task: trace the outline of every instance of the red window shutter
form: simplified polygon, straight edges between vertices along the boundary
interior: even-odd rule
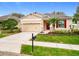
[[[64,20],[64,26],[66,29],[66,24],[67,22],[66,21],[68,20]]]
[[[56,23],[56,28],[58,28],[58,20]]]

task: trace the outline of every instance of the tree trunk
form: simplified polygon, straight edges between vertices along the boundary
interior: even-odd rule
[[[54,31],[55,29],[55,24],[52,25],[53,29]]]
[[[53,28],[52,24],[50,24],[50,32],[52,32]]]
[[[50,27],[50,28],[51,33],[54,29],[55,31],[55,24],[51,24]]]

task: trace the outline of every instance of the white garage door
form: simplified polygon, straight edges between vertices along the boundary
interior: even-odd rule
[[[39,32],[41,30],[41,26],[40,23],[27,23],[29,24],[24,24],[23,27],[23,31],[30,32]]]

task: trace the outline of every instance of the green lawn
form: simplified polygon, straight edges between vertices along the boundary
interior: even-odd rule
[[[0,34],[0,38],[5,37],[7,35],[5,34]]]
[[[0,36],[0,38],[11,35],[15,34],[17,33],[1,33]]]
[[[34,48],[34,52],[32,54],[32,49],[30,45],[22,45],[21,50],[21,54],[25,54],[37,56],[79,56],[79,51],[71,50],[64,49],[56,48],[43,47],[39,46],[35,46]]]
[[[20,33],[19,29],[15,29],[13,32],[10,32],[10,30],[1,30],[0,38],[11,35],[18,33]]]
[[[79,44],[79,35],[68,35],[70,36],[66,35],[60,35],[62,36],[57,35],[53,35],[55,36],[51,35],[44,35],[40,34],[36,36],[38,37],[34,40],[39,41],[52,42],[59,43],[72,44]]]

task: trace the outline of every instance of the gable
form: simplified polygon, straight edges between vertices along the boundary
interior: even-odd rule
[[[25,19],[40,19],[42,18],[37,15],[30,15],[32,14],[28,15],[22,18]]]
[[[36,15],[28,15],[24,17],[20,20],[21,22],[22,23],[41,23],[42,22],[42,18],[40,16]]]

